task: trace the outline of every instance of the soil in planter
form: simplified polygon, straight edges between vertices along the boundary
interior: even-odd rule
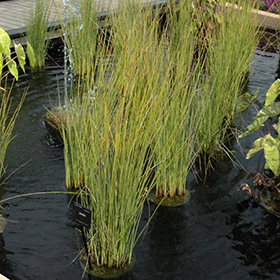
[[[80,260],[82,266],[86,271],[86,272],[95,277],[101,279],[116,279],[124,275],[130,271],[134,265],[135,264],[135,260],[136,259],[132,258],[131,263],[127,264],[120,268],[114,267],[109,268],[105,266],[98,266],[94,264],[91,263],[92,268],[90,269],[88,265],[86,267],[87,260],[87,256],[83,255],[82,256]]]
[[[154,203],[156,204],[160,204],[161,206],[174,207],[180,206],[186,204],[190,199],[190,193],[186,191],[185,194],[178,196],[180,195],[175,195],[172,197],[167,196],[163,197],[157,197],[155,191],[152,191],[149,195],[149,200]]]

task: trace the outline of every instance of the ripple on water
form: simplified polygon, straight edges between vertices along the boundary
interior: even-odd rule
[[[231,160],[226,159],[218,164],[207,180],[206,186],[190,178],[188,182],[188,189],[191,194],[191,200],[186,204],[175,209],[159,208],[148,228],[144,239],[140,238],[135,248],[136,263],[133,270],[124,278],[134,280],[161,279],[263,279],[268,278],[275,279],[279,276],[280,248],[278,235],[279,229],[279,220],[258,207],[244,194],[236,191],[247,174],[240,166],[233,167]],[[79,262],[72,263],[78,252],[74,224],[71,220],[68,208],[69,197],[64,195],[24,197],[6,204],[7,208],[2,214],[18,223],[9,222],[0,239],[0,271],[12,279],[80,279],[83,272]],[[30,84],[26,99],[16,123],[14,133],[16,137],[9,146],[7,155],[8,173],[30,160],[28,164],[18,170],[4,186],[2,196],[7,197],[17,194],[37,191],[64,190],[64,173],[63,148],[49,144],[43,118],[46,111],[45,107],[49,108],[58,104],[58,88],[62,94],[64,82],[63,71],[59,66],[49,65],[45,72],[37,75],[28,74],[21,76],[20,81],[14,85],[13,95],[15,103],[19,100],[24,88]],[[265,93],[277,76],[278,54],[265,52],[261,57],[261,50],[257,50],[254,58],[258,63],[251,73],[248,89],[252,94],[260,87],[259,94]],[[233,145],[238,160],[248,169],[256,164],[252,161],[245,161],[238,145],[234,140]],[[145,205],[139,231],[141,231],[149,218],[149,212],[155,209],[155,205]],[[255,113],[250,108],[238,121],[246,127]],[[252,138],[240,141],[245,150],[249,148]],[[259,106],[263,102],[261,98]]]

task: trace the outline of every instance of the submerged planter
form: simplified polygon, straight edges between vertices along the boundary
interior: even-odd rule
[[[90,269],[88,265],[86,265],[87,263],[87,256],[83,255],[82,255],[80,259],[80,262],[82,266],[88,274],[92,275],[97,278],[102,279],[115,279],[120,277],[124,275],[130,271],[133,267],[135,263],[135,258],[132,258],[132,259],[131,263],[124,265],[124,267],[118,268],[115,267],[109,268],[105,266],[98,266],[91,263],[92,268]]]
[[[44,117],[44,122],[49,133],[55,142],[61,143],[62,145],[63,141],[62,131],[62,126],[67,127],[67,118],[66,111],[60,108],[56,107],[49,111],[48,111]]]
[[[252,189],[252,193],[253,197],[257,204],[263,208],[270,213],[280,218],[280,199],[278,195],[278,193],[276,189],[270,190],[271,189],[265,187],[259,188],[258,186],[254,186]]]
[[[165,196],[156,196],[156,192],[154,191],[152,191],[149,195],[149,197],[148,197],[150,201],[156,204],[160,204],[162,206],[170,207],[174,207],[181,206],[185,204],[189,201],[191,196],[189,192],[187,191],[182,195],[174,195],[173,197]]]

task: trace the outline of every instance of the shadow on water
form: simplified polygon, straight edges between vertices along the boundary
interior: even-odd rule
[[[141,237],[135,247],[136,263],[132,270],[121,278],[126,280],[183,279],[279,279],[280,246],[279,241],[279,220],[253,204],[244,193],[237,192],[239,185],[244,182],[246,171],[237,164],[235,168],[230,160],[224,159],[215,168],[207,180],[206,185],[196,182],[192,176],[188,181],[188,189],[191,193],[191,200],[187,204],[177,208],[159,208],[145,233],[145,238]],[[30,279],[81,279],[83,271],[77,258],[78,250],[75,227],[68,206],[70,197],[66,195],[40,195],[16,199],[4,204],[5,209],[0,211],[3,216],[16,222],[9,222],[0,237],[0,272],[11,279],[25,280]],[[8,148],[6,160],[8,174],[27,163],[13,174],[1,187],[0,197],[4,198],[24,193],[43,191],[65,191],[63,148],[53,144],[48,135],[43,120],[46,110],[58,105],[58,90],[63,93],[64,78],[62,67],[55,65],[49,65],[44,72],[35,75],[29,74],[21,76],[19,82],[15,84],[13,91],[13,107],[21,97],[24,87],[30,86],[24,103],[16,123],[14,131],[15,138]],[[252,94],[260,87],[259,94],[263,94],[275,80],[278,66],[278,54],[268,53],[262,57],[258,49],[255,56],[260,61],[251,73],[248,89]],[[255,159],[246,160],[240,150],[241,146],[247,154],[254,137],[250,137],[240,139],[240,144],[234,139],[232,147],[239,162],[249,170],[255,165]],[[236,124],[243,132],[255,113],[250,107],[243,115],[237,118]],[[146,223],[155,206],[146,204],[140,224],[140,232]],[[86,275],[84,279],[94,279]],[[260,105],[265,100],[260,100]]]
[[[235,215],[227,219],[227,224],[233,228],[227,237],[232,243],[232,248],[238,252],[238,258],[243,266],[247,267],[248,274],[255,279],[278,279],[280,272],[279,266],[280,258],[279,245],[280,247],[279,231],[280,227],[279,218],[263,211],[257,218],[259,219]]]

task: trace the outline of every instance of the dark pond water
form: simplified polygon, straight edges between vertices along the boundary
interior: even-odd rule
[[[245,160],[239,145],[247,152],[255,136],[245,138],[239,143],[234,140],[231,148],[236,150],[236,157],[246,170],[239,165],[233,166],[230,160],[226,159],[220,162],[207,180],[206,185],[196,182],[191,176],[188,181],[188,188],[192,196],[189,203],[179,208],[160,208],[151,223],[142,241],[142,237],[135,248],[136,263],[130,273],[123,278],[128,280],[169,279],[280,279],[280,224],[279,219],[247,200],[245,193],[237,192],[239,185],[244,182],[246,171],[255,166],[258,159]],[[70,197],[64,193],[55,195],[40,195],[21,198],[9,201],[0,212],[11,221],[0,236],[0,273],[12,279],[28,280],[43,279],[48,280],[81,279],[84,272],[76,258],[79,252],[78,241],[81,235],[75,229],[68,206]],[[14,106],[25,88],[30,85],[27,96],[15,126],[14,133],[16,137],[11,143],[8,149],[6,159],[8,175],[26,162],[27,163],[10,177],[0,188],[0,197],[4,198],[24,193],[44,191],[65,191],[63,151],[62,147],[54,145],[50,140],[43,122],[46,109],[58,104],[58,91],[63,92],[64,79],[62,67],[49,65],[43,73],[23,75],[13,88]],[[247,91],[254,93],[259,87],[259,94],[263,94],[278,76],[278,54],[266,51],[262,57],[258,49],[254,58],[258,63],[252,71]],[[249,108],[242,116],[238,116],[235,123],[243,131],[256,112]],[[148,220],[149,208],[146,204],[140,226],[141,229]],[[85,280],[91,277],[85,274]],[[152,204],[150,210],[155,210]],[[264,99],[260,99],[260,106]]]

